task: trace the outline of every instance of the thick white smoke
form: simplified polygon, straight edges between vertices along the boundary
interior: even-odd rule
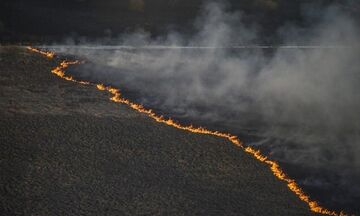
[[[319,149],[336,150],[328,162],[322,155],[289,155],[288,160],[300,160],[302,164],[311,161],[312,165],[325,163],[345,163],[351,158],[353,164],[360,165],[360,159],[355,156],[359,153],[360,103],[359,32],[353,20],[335,7],[331,7],[317,13],[322,13],[322,19],[306,29],[288,25],[279,31],[283,38],[283,43],[293,45],[294,41],[299,45],[318,46],[293,49],[286,47],[272,50],[265,54],[263,49],[226,49],[243,45],[253,45],[257,38],[256,28],[242,23],[241,13],[227,12],[223,5],[213,3],[207,5],[195,23],[199,33],[190,38],[183,37],[176,32],[154,39],[144,32],[129,34],[121,37],[122,45],[128,46],[117,50],[83,49],[75,47],[64,48],[65,52],[83,56],[99,65],[99,70],[93,75],[108,82],[126,84],[127,88],[146,92],[161,99],[159,106],[173,110],[192,118],[207,118],[213,120],[246,122],[249,116],[254,116],[268,125],[267,129],[262,132],[264,137],[276,137],[305,145],[309,145],[307,149]],[[238,119],[227,119],[217,110],[225,108],[229,112],[241,113]],[[209,107],[200,111],[194,108],[199,105]],[[103,70],[104,64],[116,70]],[[144,98],[144,103],[150,103]],[[289,35],[285,34],[288,29]]]
[[[256,26],[243,23],[240,12],[228,12],[225,6],[213,3],[207,5],[195,23],[198,33],[189,38],[175,32],[153,39],[149,34],[142,32],[124,35],[120,39],[122,47],[108,47],[102,50],[84,46],[63,47],[63,52],[82,56],[97,65],[81,72],[81,76],[116,85],[142,93],[140,97],[142,103],[160,108],[181,117],[204,120],[239,129],[251,129],[260,138],[252,145],[275,145],[268,152],[278,159],[289,163],[324,169],[328,167],[358,175],[360,166],[360,75],[360,32],[356,22],[335,6],[317,11],[318,17],[311,26],[301,28],[288,24],[278,31],[283,44],[296,46],[274,47],[270,49],[260,49],[254,45],[259,37]]]

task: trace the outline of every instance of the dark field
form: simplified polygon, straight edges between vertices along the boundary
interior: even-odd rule
[[[51,74],[50,70],[58,63],[59,59],[51,61],[41,56],[16,47],[0,47],[0,170],[1,174],[0,189],[1,215],[240,215],[311,215],[308,207],[289,191],[286,185],[276,179],[268,168],[225,140],[211,136],[194,134],[182,131],[157,123],[125,106],[109,102],[107,93],[97,91],[93,86],[84,86],[63,80]]]
[[[309,143],[309,137],[316,137],[329,138],[329,132],[323,127],[308,127],[307,131],[313,132],[313,134],[306,132],[305,127],[295,123],[281,124],[267,121],[256,103],[250,104],[251,109],[241,109],[247,102],[246,98],[237,102],[232,95],[220,94],[224,97],[213,97],[212,94],[216,94],[217,85],[224,86],[222,69],[217,68],[213,73],[203,73],[199,76],[193,74],[197,69],[192,70],[182,67],[181,63],[209,53],[207,49],[171,50],[141,49],[129,50],[121,49],[114,51],[110,49],[101,51],[104,47],[98,47],[92,51],[77,49],[63,53],[76,53],[80,59],[86,59],[86,63],[70,69],[66,71],[77,79],[103,83],[120,88],[123,96],[138,104],[142,104],[146,107],[153,109],[156,113],[173,118],[185,125],[200,125],[212,130],[225,131],[238,136],[245,144],[261,150],[263,154],[277,161],[289,176],[295,179],[302,189],[314,199],[331,209],[351,213],[359,213],[359,175],[358,170],[351,161],[354,150],[350,148],[330,149],[338,144],[345,146],[343,140],[336,141],[329,139],[317,142]],[[171,64],[166,67],[152,71],[151,62],[146,58],[157,59],[158,65],[164,64],[159,61],[163,53],[168,54],[163,56],[178,55],[179,64],[174,64],[176,69],[173,73],[167,74],[168,68],[173,68]],[[198,94],[197,89],[192,87],[191,81],[199,79],[208,83],[211,87],[211,80],[218,80],[214,89],[204,87],[206,94],[194,96],[195,100],[188,100],[187,96],[192,96]],[[255,54],[260,50],[233,49],[228,52],[239,59],[248,55]],[[317,158],[312,150],[319,146],[324,149],[319,158],[323,159],[322,163],[317,163]],[[338,162],[342,152],[346,153],[347,164],[341,166]],[[283,51],[289,54],[304,52],[300,49]],[[272,130],[278,130],[282,133],[274,133],[270,136]],[[295,133],[302,139],[293,139]],[[119,65],[116,65],[114,59],[119,59]],[[198,64],[194,59],[190,65]],[[352,133],[343,133],[350,137]],[[268,49],[269,55],[274,50]],[[219,49],[215,52],[220,52],[225,49]],[[330,121],[323,120],[326,125]],[[127,67],[128,62],[132,67]],[[330,53],[331,49],[325,52]]]

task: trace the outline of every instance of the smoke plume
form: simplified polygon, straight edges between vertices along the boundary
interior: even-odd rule
[[[305,10],[304,15],[310,24],[301,27],[288,23],[277,31],[282,44],[287,46],[260,47],[255,45],[259,38],[258,26],[254,24],[244,23],[241,12],[229,12],[225,5],[211,3],[204,6],[201,14],[194,23],[197,33],[189,37],[175,32],[154,38],[144,31],[120,36],[118,46],[104,47],[85,44],[81,46],[64,46],[61,51],[81,56],[94,64],[82,70],[77,75],[120,87],[137,94],[136,100],[151,108],[157,108],[180,118],[201,120],[209,122],[216,126],[229,127],[236,131],[249,130],[256,138],[246,144],[262,146],[269,151],[269,155],[283,162],[318,169],[331,170],[339,175],[339,184],[355,184],[348,176],[354,176],[360,180],[360,111],[360,48],[358,23],[337,6]],[[303,184],[318,184],[309,177],[304,180]],[[360,184],[351,188],[357,195],[360,191]]]

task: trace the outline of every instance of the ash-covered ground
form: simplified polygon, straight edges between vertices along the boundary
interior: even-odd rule
[[[94,86],[85,86],[63,80],[50,73],[51,69],[59,63],[60,59],[51,60],[17,47],[0,47],[0,172],[0,210],[3,215],[170,215],[311,215],[308,207],[289,191],[286,185],[275,178],[267,166],[254,159],[224,139],[181,131],[155,122],[143,114],[138,113],[123,105],[112,103],[107,93],[98,91]]]

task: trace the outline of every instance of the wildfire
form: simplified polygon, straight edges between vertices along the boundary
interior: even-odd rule
[[[87,85],[92,84],[89,82],[85,81],[81,81],[75,80],[72,76],[66,75],[64,71],[71,65],[74,65],[82,63],[79,61],[65,61],[65,60],[61,62],[59,66],[55,67],[51,72],[56,75],[66,80],[82,84]]]
[[[194,133],[211,135],[227,139],[234,144],[248,153],[261,162],[268,165],[275,177],[282,181],[286,182],[289,189],[299,197],[299,199],[307,203],[311,211],[325,215],[338,216],[343,216],[348,215],[343,212],[338,213],[325,208],[319,205],[319,203],[313,200],[307,195],[303,191],[298,184],[285,173],[277,162],[269,159],[258,150],[248,146],[244,146],[237,136],[227,133],[216,131],[212,131],[202,127],[185,126],[169,118],[165,118],[162,116],[157,114],[150,109],[145,108],[141,105],[132,102],[127,99],[122,97],[119,89],[101,84],[96,84],[85,81],[80,81],[76,80],[71,76],[65,74],[65,70],[71,65],[79,64],[82,62],[76,61],[62,61],[60,65],[53,69],[52,73],[66,80],[87,85],[94,85],[98,90],[107,91],[112,94],[111,101],[128,105],[128,106],[137,111],[145,114],[159,123],[163,123],[176,128]],[[29,47],[29,50],[43,55],[49,58],[53,58],[54,53],[45,52]]]
[[[27,49],[33,52],[35,52],[43,55],[47,57],[48,58],[52,59],[55,55],[53,52],[45,51],[40,50],[29,46],[28,45]]]

